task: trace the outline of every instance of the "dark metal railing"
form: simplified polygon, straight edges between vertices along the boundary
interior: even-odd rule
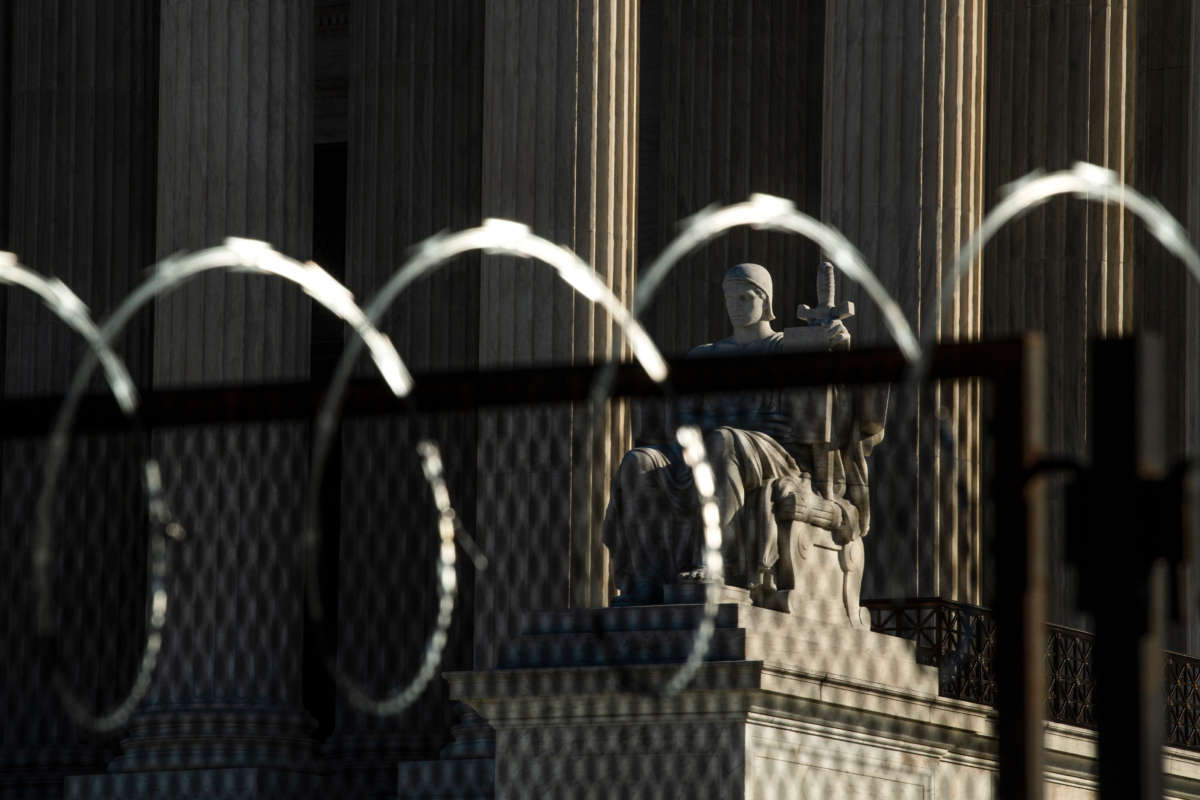
[[[938,667],[940,695],[989,705],[995,705],[994,657],[996,625],[989,609],[935,598],[917,598],[901,600],[864,600],[871,613],[872,630],[914,640],[918,663]],[[1046,719],[1095,730],[1096,726],[1094,709],[1095,675],[1093,664],[1094,635],[1078,629],[1052,624],[1046,626]],[[1165,681],[1166,741],[1168,745],[1200,751],[1200,659],[1169,651],[1165,653]]]
[[[996,627],[991,613],[983,608],[931,598],[920,598],[909,600],[883,600],[863,601],[870,610],[872,630],[915,640],[917,663],[937,667],[939,671],[939,693],[944,696],[991,705],[995,705],[996,687],[993,665],[994,661]]]

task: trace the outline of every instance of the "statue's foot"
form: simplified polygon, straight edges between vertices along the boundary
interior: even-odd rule
[[[610,607],[632,606],[660,604],[663,602],[663,588],[662,584],[645,581],[639,581],[627,591],[622,591],[622,593],[611,600]]]

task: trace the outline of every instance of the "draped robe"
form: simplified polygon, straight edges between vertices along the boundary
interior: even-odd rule
[[[858,512],[854,539],[866,534],[870,524],[866,456],[882,436],[882,424],[860,424],[864,416],[856,394],[835,390],[832,412],[833,442],[813,444],[801,432],[813,426],[798,423],[811,406],[812,389],[787,392],[769,391],[726,398],[706,398],[702,405],[683,414],[681,421],[700,425],[716,478],[715,494],[720,514],[726,583],[752,588],[767,577],[778,560],[778,532],[773,503],[798,480],[810,480],[814,491],[831,500],[852,505]],[[703,536],[691,471],[685,464],[678,443],[635,448],[626,454],[614,478],[603,526],[603,541],[609,549],[615,584],[622,594],[639,593],[651,602],[665,585],[702,566]],[[698,347],[688,355],[695,357],[776,353],[785,350],[784,333],[776,332],[763,339],[741,345],[730,338]]]

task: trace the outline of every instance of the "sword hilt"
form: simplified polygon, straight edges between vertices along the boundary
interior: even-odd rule
[[[819,264],[817,278],[817,292],[818,306],[831,307],[835,305],[835,268],[829,260],[825,259]]]
[[[811,309],[803,305],[797,307],[797,319],[813,324],[831,325],[835,320],[844,320],[854,315],[855,311],[854,302],[844,301],[839,305],[835,301],[835,268],[831,261],[825,259],[818,265],[817,278],[817,293],[818,305]]]

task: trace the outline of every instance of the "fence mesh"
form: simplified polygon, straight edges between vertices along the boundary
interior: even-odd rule
[[[715,361],[707,392],[611,398],[598,415],[580,401],[348,410],[321,491],[322,544],[318,571],[329,639],[305,615],[302,537],[313,434],[303,415],[219,423],[155,422],[148,433],[90,430],[74,437],[53,508],[56,639],[47,645],[34,635],[30,553],[44,442],[30,434],[5,438],[1,504],[7,535],[3,746],[11,753],[27,747],[31,763],[5,777],[12,785],[32,774],[109,774],[103,790],[112,793],[139,774],[189,765],[197,790],[214,787],[212,770],[251,764],[316,773],[347,796],[646,796],[874,797],[991,796],[996,740],[991,724],[996,696],[995,554],[1008,532],[996,530],[996,463],[1005,414],[987,378],[940,380],[921,385],[875,381],[838,387],[840,401],[883,428],[854,427],[852,439],[865,447],[870,500],[854,499],[853,448],[842,447],[838,466],[821,465],[806,428],[762,413],[767,406],[801,416],[828,396],[820,384],[735,391]],[[726,581],[701,664],[677,692],[672,688],[705,625],[705,584],[672,579],[654,597],[630,604],[604,516],[622,512],[658,539],[636,543],[651,562],[665,552],[675,573],[704,566],[696,489],[671,442],[679,423],[705,430],[718,488],[735,472],[743,490],[722,551]],[[91,707],[102,710],[119,701],[136,670],[145,632],[147,523],[140,465],[148,451],[161,462],[169,506],[186,536],[169,544],[169,619],[152,688],[127,728],[110,738],[88,734],[65,717],[53,687],[55,671]],[[404,688],[419,673],[438,610],[437,509],[417,452],[421,441],[437,442],[459,528],[454,616],[434,682],[397,715],[379,716],[354,707],[324,669],[325,646],[341,671],[377,699]],[[1094,727],[1091,634],[1054,624],[1047,629],[1047,719],[1083,729]],[[780,500],[817,485],[825,468],[834,498],[870,515],[861,553],[818,524],[801,537],[780,514]],[[1197,750],[1196,660],[1168,655],[1168,743]],[[665,466],[617,509],[607,506],[634,447],[661,454]],[[741,451],[748,442],[715,433],[742,425],[769,435],[792,461],[782,467]],[[752,525],[764,507],[778,527],[769,547]]]

